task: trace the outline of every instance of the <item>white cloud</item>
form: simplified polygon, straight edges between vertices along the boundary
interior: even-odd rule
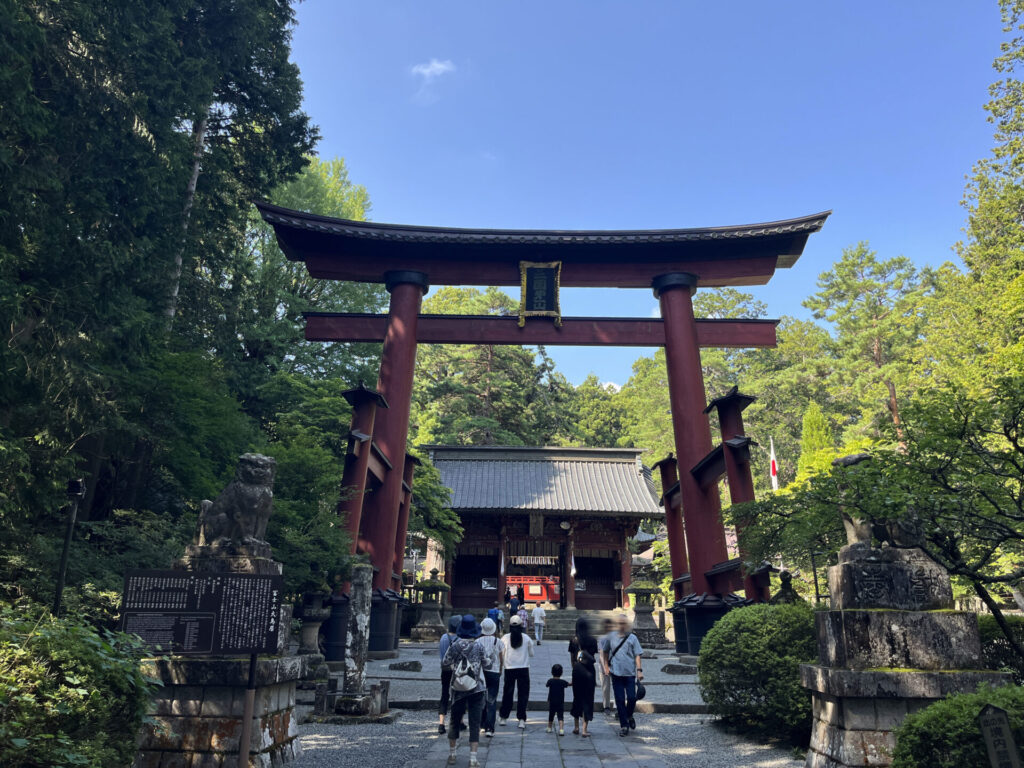
[[[600,387],[611,392],[616,393],[620,391],[622,387],[618,383],[612,382],[601,382]]]
[[[440,60],[436,58],[431,58],[430,62],[416,64],[412,66],[410,70],[412,74],[423,78],[423,83],[426,84],[445,74],[453,72],[457,69],[455,65],[451,60]]]

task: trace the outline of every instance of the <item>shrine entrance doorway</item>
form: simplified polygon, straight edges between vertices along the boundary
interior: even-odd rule
[[[308,340],[383,343],[382,360],[376,390],[360,387],[345,393],[354,407],[342,507],[354,549],[370,556],[381,611],[394,611],[401,575],[415,467],[406,446],[417,343],[628,346],[665,347],[675,453],[659,462],[674,589],[686,617],[685,644],[693,648],[742,589],[748,600],[764,599],[765,589],[756,572],[728,559],[717,483],[725,475],[733,502],[753,499],[748,437],[743,432],[741,412],[752,399],[735,391],[707,403],[699,347],[775,346],[775,320],[699,320],[694,317],[691,295],[700,287],[767,284],[777,269],[793,267],[812,233],[821,230],[830,212],[762,224],[688,229],[592,231],[487,230],[396,225],[331,218],[261,203],[256,204],[288,259],[304,262],[312,277],[384,284],[391,295],[388,315],[308,314],[306,336]],[[430,285],[520,286],[523,293],[520,317],[420,316],[421,302]],[[661,318],[561,318],[557,299],[559,286],[652,289],[659,302]],[[722,439],[714,446],[707,416],[717,411]]]

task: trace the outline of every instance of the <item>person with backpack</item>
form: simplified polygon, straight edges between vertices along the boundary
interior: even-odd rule
[[[450,669],[445,669],[442,662],[441,677],[441,696],[439,704],[439,718],[438,733],[443,735],[446,731],[445,722],[450,703],[450,686],[451,674]],[[454,615],[449,618],[447,631],[439,640],[439,656],[443,663],[447,651],[451,644],[457,637],[457,629],[461,623],[461,617]]]
[[[627,616],[621,613],[617,619],[617,630],[610,632],[601,642],[601,660],[604,673],[611,676],[612,683],[620,727],[620,736],[626,737],[630,730],[636,728],[634,714],[637,698],[637,682],[643,680],[642,659],[643,650],[638,639],[632,632]]]
[[[525,729],[530,683],[530,659],[534,654],[534,644],[532,639],[524,633],[521,619],[516,615],[510,618],[509,634],[502,637],[504,674],[504,688],[500,710],[499,725],[505,725],[511,712],[514,693],[518,691],[516,711],[520,729]]]
[[[486,664],[483,669],[486,686],[486,692],[482,725],[483,732],[488,738],[493,737],[496,719],[497,698],[501,680],[502,662],[502,642],[495,634],[496,628],[495,622],[490,618],[486,618],[481,624],[482,635],[478,641],[489,655],[493,653],[490,663]]]
[[[447,765],[456,764],[456,750],[461,728],[461,717],[468,712],[470,754],[469,767],[474,768],[480,765],[477,755],[479,745],[480,727],[486,691],[484,667],[493,665],[494,648],[488,649],[477,640],[481,630],[472,614],[463,615],[457,631],[457,639],[450,644],[442,662],[442,668],[450,669],[452,702],[449,735],[449,753]]]

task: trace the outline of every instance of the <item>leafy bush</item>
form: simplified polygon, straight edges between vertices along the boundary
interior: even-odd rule
[[[155,683],[142,675],[138,662],[144,651],[135,638],[123,634],[97,630],[68,619],[56,620],[42,607],[0,607],[0,765],[9,768],[119,768],[128,766],[134,757],[137,734]]]
[[[1024,744],[1024,688],[1010,685],[998,688],[984,686],[976,693],[955,695],[935,703],[922,710],[907,717],[896,733],[897,743],[893,758],[892,768],[962,768],[966,766],[984,766],[989,764],[986,747],[976,718],[983,707],[990,703],[1007,710],[1012,731],[1017,745]]]
[[[982,648],[982,664],[988,669],[1006,671],[1012,674],[1014,683],[1018,685],[1024,684],[1024,660],[1014,650],[991,614],[979,614],[978,619]],[[1017,615],[1003,614],[1017,643],[1024,647],[1024,617]]]
[[[796,743],[807,744],[812,715],[809,693],[800,686],[799,664],[814,661],[816,654],[813,611],[805,604],[777,605],[759,604],[732,610],[716,623],[704,638],[700,650],[698,669],[701,692],[711,712],[729,724],[751,731],[780,736]]]

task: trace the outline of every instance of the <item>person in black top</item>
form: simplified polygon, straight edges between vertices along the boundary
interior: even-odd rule
[[[573,703],[571,713],[574,720],[574,733],[578,733],[583,737],[589,737],[588,727],[593,718],[596,681],[595,655],[586,648],[580,650],[577,659],[572,668]],[[581,718],[583,722],[580,730],[580,723]],[[585,645],[590,646],[589,642]],[[593,641],[592,637],[588,639]]]
[[[556,714],[559,724],[559,735],[564,735],[564,708],[565,690],[570,684],[562,679],[563,667],[559,664],[553,664],[551,671],[552,676],[547,682],[549,711],[547,733],[552,732]]]

